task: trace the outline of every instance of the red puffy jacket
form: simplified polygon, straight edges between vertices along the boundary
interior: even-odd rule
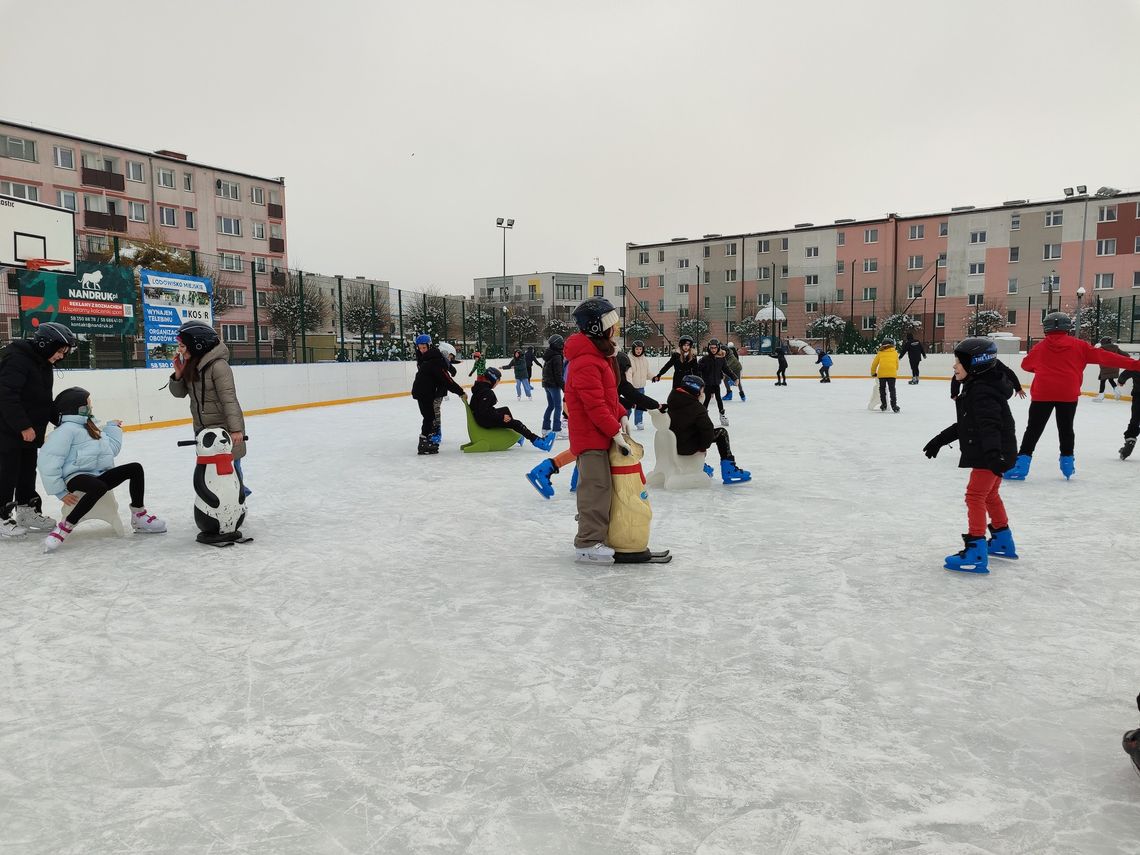
[[[1031,387],[1031,396],[1034,401],[1061,402],[1078,401],[1085,367],[1091,363],[1135,370],[1140,367],[1140,362],[1124,355],[1096,348],[1084,341],[1061,331],[1047,333],[1045,338],[1031,349],[1021,363],[1022,369],[1035,374]]]
[[[619,401],[614,360],[603,356],[589,337],[580,332],[572,335],[565,343],[565,356],[569,362],[565,390],[566,407],[571,452],[577,455],[590,450],[608,450],[613,438],[621,429],[620,418],[627,413]]]

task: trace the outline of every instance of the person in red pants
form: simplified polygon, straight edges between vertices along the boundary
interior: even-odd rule
[[[997,360],[997,347],[991,339],[972,337],[964,340],[955,347],[954,375],[962,383],[962,391],[955,400],[957,421],[928,442],[923,450],[928,458],[935,458],[942,447],[957,440],[960,446],[960,468],[970,468],[971,472],[965,495],[968,515],[968,532],[962,535],[965,547],[962,551],[946,557],[944,568],[963,572],[988,573],[988,556],[1014,559],[1018,558],[1006,511],[999,492],[1003,472],[1008,469],[1017,449],[1015,423],[1008,404],[1014,390],[1003,372],[994,370]],[[992,538],[986,542],[987,518]]]

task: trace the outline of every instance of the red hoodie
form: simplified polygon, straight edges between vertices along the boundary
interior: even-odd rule
[[[1031,396],[1034,401],[1059,402],[1076,402],[1080,396],[1084,370],[1089,363],[1135,370],[1140,369],[1140,362],[1127,356],[1095,348],[1091,345],[1062,331],[1049,332],[1043,340],[1034,346],[1020,364],[1022,369],[1035,374],[1031,387]]]
[[[577,455],[590,450],[608,450],[614,436],[621,430],[620,419],[626,412],[619,402],[614,359],[602,355],[589,337],[580,332],[574,334],[566,341],[564,352],[569,365],[565,387],[566,408],[571,452]]]

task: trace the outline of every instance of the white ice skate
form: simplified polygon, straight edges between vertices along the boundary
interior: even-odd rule
[[[720,422],[721,426],[725,426],[725,427],[729,426],[729,422],[727,416],[724,414],[720,414]]]
[[[603,543],[599,543],[591,547],[576,548],[576,561],[583,563],[608,564],[614,563],[614,558],[615,550]]]
[[[1118,402],[1122,397],[1122,390],[1120,386],[1115,388],[1113,393],[1115,398]]]
[[[0,521],[0,540],[5,539],[18,539],[24,537],[27,533],[27,529],[17,524],[14,519],[4,519]]]
[[[167,531],[167,527],[165,522],[156,516],[149,514],[145,508],[140,508],[130,507],[132,529],[136,532],[145,533],[162,533]]]
[[[34,508],[27,505],[18,505],[14,511],[14,518],[18,526],[34,531],[51,532],[58,522],[54,519],[43,515]]]
[[[58,549],[63,543],[72,530],[72,526],[64,520],[58,523],[49,535],[43,540],[43,553],[52,553]]]
[[[1102,392],[1098,394],[1097,394],[1094,400],[1098,402],[1102,402],[1105,398],[1105,394]]]

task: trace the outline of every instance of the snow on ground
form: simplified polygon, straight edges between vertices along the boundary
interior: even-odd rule
[[[946,382],[899,385],[900,416],[865,411],[870,382],[793,380],[785,389],[752,380],[748,402],[727,404],[738,461],[756,476],[753,484],[682,493],[654,492],[653,547],[674,550],[672,565],[595,568],[571,562],[574,504],[563,472],[554,501],[542,501],[522,477],[544,455],[529,446],[498,454],[461,455],[462,410],[454,398],[445,403],[445,449],[435,458],[414,455],[419,413],[408,398],[250,419],[251,544],[220,550],[193,543],[191,451],[174,446],[187,429],[128,433],[124,456],[147,464],[150,509],[170,519],[170,534],[113,540],[99,522],[84,526],[55,556],[40,555],[38,540],[0,544],[0,850],[24,853],[786,853],[1140,853],[1140,785],[1120,748],[1120,733],[1136,723],[1138,604],[1135,512],[1140,459],[1116,459],[1128,404],[1082,400],[1078,415],[1077,477],[1067,484],[1056,469],[1056,430],[1047,431],[1028,482],[1002,487],[1023,560],[998,564],[987,578],[942,570],[966,523],[955,448],[928,462],[919,449],[954,417]],[[508,401],[535,428],[543,404]],[[1028,404],[1012,402],[1020,429]]]

